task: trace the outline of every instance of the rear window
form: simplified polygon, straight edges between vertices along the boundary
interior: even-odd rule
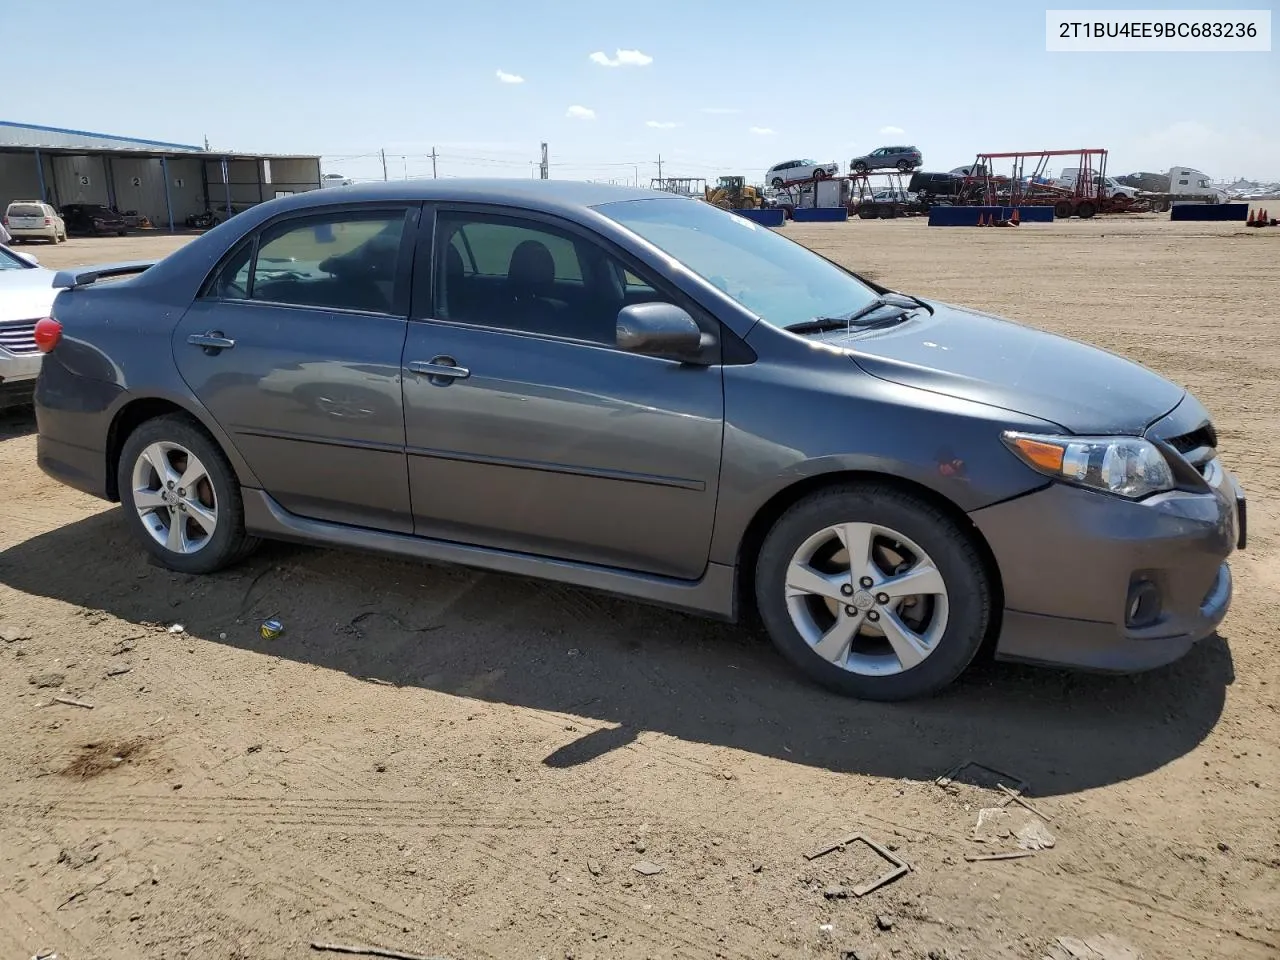
[[[42,207],[37,204],[13,204],[8,207],[7,215],[13,217],[44,217],[45,213]]]

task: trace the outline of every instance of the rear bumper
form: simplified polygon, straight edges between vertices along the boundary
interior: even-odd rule
[[[36,380],[34,397],[37,426],[37,463],[41,470],[55,480],[96,497],[109,500],[106,447],[113,405],[123,392],[118,386],[71,374],[58,360],[56,351],[48,355],[40,377]]]
[[[8,231],[11,237],[16,240],[35,239],[52,240],[58,233],[56,226],[50,225],[37,228],[21,228],[9,227]]]
[[[1016,500],[977,511],[971,516],[994,551],[1004,588],[1005,608],[996,653],[998,658],[1112,672],[1134,672],[1161,666],[1180,658],[1221,624],[1232,600],[1232,579],[1226,560],[1243,540],[1243,496],[1233,477],[1221,469],[1210,492],[1173,492],[1135,503],[1058,483]],[[1131,619],[1135,584],[1152,584],[1160,599],[1159,615],[1136,622]]]

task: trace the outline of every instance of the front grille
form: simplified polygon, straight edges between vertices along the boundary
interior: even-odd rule
[[[34,333],[37,320],[33,319],[0,324],[0,347],[15,355],[30,355],[38,353]]]

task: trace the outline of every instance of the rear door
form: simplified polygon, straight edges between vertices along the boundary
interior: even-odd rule
[[[174,357],[187,384],[228,433],[267,491],[287,510],[303,516],[406,533],[413,530],[405,463],[400,367],[407,326],[410,270],[418,204],[361,205],[273,221],[231,253],[178,324],[173,341]]]
[[[413,315],[405,351],[405,398],[408,463],[416,534],[687,579],[701,577],[708,559],[718,486],[724,410],[721,365],[694,366],[621,351],[615,346],[617,313],[625,303],[679,298],[634,262],[583,229],[533,214],[444,206],[438,212],[433,259],[425,239],[418,244]]]

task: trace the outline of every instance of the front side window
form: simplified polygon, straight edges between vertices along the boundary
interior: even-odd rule
[[[614,202],[595,207],[598,211],[670,255],[769,324],[784,327],[818,317],[840,317],[868,305],[877,297],[876,291],[808,249],[768,229],[704,203],[673,198]]]
[[[434,318],[525,333],[557,337],[608,345],[616,343],[617,314],[625,305],[659,298],[652,286],[598,245],[541,222],[479,214],[443,213],[437,217]]]
[[[255,255],[252,242],[243,244],[223,266],[209,294],[226,299],[242,299],[311,307],[389,313],[394,311],[396,278],[405,223],[403,211],[364,213],[345,212],[283,222],[267,229],[259,236]]]

